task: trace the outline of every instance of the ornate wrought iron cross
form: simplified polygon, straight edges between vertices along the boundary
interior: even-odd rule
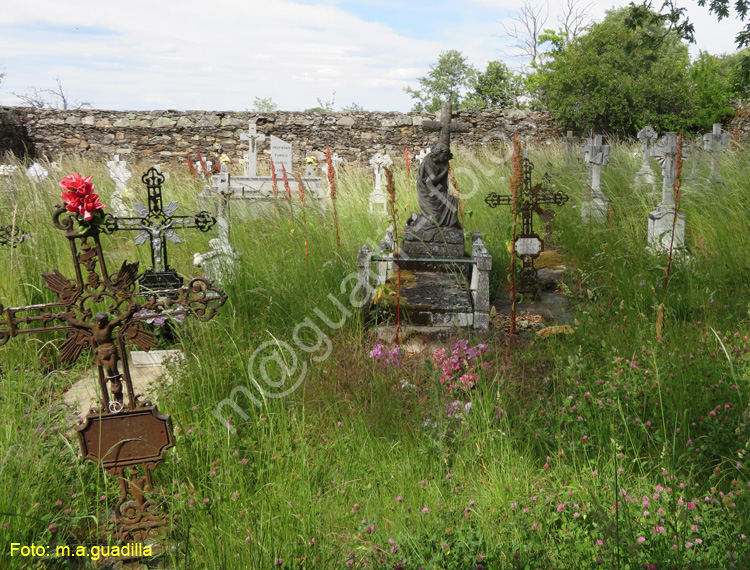
[[[195,317],[202,321],[209,321],[225,301],[227,295],[203,278],[194,278],[187,287],[144,293],[134,292],[139,263],[124,262],[116,275],[107,271],[99,237],[100,229],[95,225],[80,233],[74,215],[59,206],[53,217],[55,226],[67,233],[75,271],[75,279],[68,279],[57,270],[42,276],[46,283],[45,287],[56,294],[57,302],[19,307],[0,307],[0,347],[17,335],[48,332],[65,332],[68,338],[59,346],[62,361],[74,362],[85,348],[92,348],[97,365],[102,403],[101,408],[89,412],[78,432],[84,458],[94,461],[119,478],[120,496],[115,512],[120,540],[139,542],[158,533],[167,518],[154,501],[147,500],[143,494],[151,487],[151,471],[163,459],[162,452],[173,445],[170,417],[159,414],[156,405],[139,399],[134,391],[126,356],[126,344],[132,344],[146,350],[155,346],[152,334],[142,326],[143,321],[154,316]],[[137,474],[138,465],[145,469],[142,477]],[[129,480],[124,472],[132,468]],[[123,397],[123,383],[128,399]]]
[[[29,236],[13,223],[9,225],[0,227],[0,247],[5,247],[16,248],[21,243],[26,240]]]
[[[534,167],[532,162],[526,156],[523,161],[524,175],[524,185],[517,206],[521,214],[521,233],[516,239],[515,247],[516,253],[524,262],[521,271],[519,292],[534,295],[537,291],[536,270],[534,266],[534,261],[544,249],[544,243],[538,234],[534,232],[533,223],[533,213],[537,214],[545,221],[549,222],[555,214],[551,210],[544,210],[541,206],[550,205],[562,206],[570,199],[563,191],[546,188],[540,183],[532,187],[531,173]],[[512,205],[512,195],[502,195],[492,192],[485,198],[485,202],[492,208],[502,205]],[[549,176],[545,175],[545,179],[549,182]]]
[[[140,217],[119,217],[106,214],[102,230],[108,235],[120,230],[139,231],[135,239],[136,245],[141,245],[149,239],[151,247],[152,269],[144,272],[139,282],[144,289],[174,289],[182,286],[183,278],[174,270],[169,267],[166,240],[178,243],[182,242],[174,230],[178,228],[197,228],[203,232],[208,231],[217,222],[208,212],[202,211],[193,216],[173,216],[179,204],[174,201],[169,202],[165,208],[162,204],[162,185],[166,178],[156,168],[152,167],[140,178],[148,189],[148,208],[139,203],[133,205]]]

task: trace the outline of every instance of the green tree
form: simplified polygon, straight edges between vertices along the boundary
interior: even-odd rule
[[[693,128],[704,132],[711,129],[712,125],[734,115],[734,111],[731,105],[733,96],[732,73],[737,64],[736,58],[729,56],[715,56],[701,50],[698,57],[691,66],[690,73],[694,86],[694,93],[695,111]]]
[[[271,97],[266,98],[262,98],[255,96],[252,109],[253,112],[263,113],[267,113],[275,111],[278,109],[278,105],[274,103]]]
[[[420,89],[416,90],[408,86],[403,90],[418,101],[414,104],[413,110],[433,112],[440,109],[444,101],[450,101],[454,108],[459,108],[466,94],[471,88],[472,81],[475,77],[477,72],[475,68],[467,62],[467,58],[455,49],[441,52],[437,62],[431,66],[426,76],[418,78]]]
[[[478,72],[472,82],[473,90],[464,101],[462,106],[479,108],[516,106],[523,90],[522,81],[519,75],[514,73],[503,63],[499,61],[490,61],[485,72]]]
[[[560,127],[631,135],[648,123],[658,130],[677,130],[691,126],[694,111],[687,45],[683,43],[678,35],[668,30],[661,21],[652,20],[637,29],[629,29],[625,23],[633,8],[628,7],[608,12],[603,22],[591,26],[588,32],[571,41],[561,49],[552,53],[551,58],[540,68],[537,79],[540,101],[555,117]],[[661,34],[663,37],[656,48],[652,38]]]

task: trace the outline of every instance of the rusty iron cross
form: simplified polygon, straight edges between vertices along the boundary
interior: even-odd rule
[[[568,195],[562,191],[544,187],[542,183],[532,186],[531,175],[535,165],[524,154],[523,167],[524,172],[523,187],[517,206],[521,214],[521,232],[516,241],[516,252],[523,262],[520,278],[520,292],[528,294],[535,294],[538,290],[534,261],[544,249],[544,242],[534,230],[533,225],[533,214],[538,214],[543,221],[548,222],[554,217],[554,213],[542,207],[551,205],[562,206],[569,200]],[[502,205],[511,205],[513,200],[512,195],[502,195],[492,192],[485,198],[485,202],[492,208]],[[545,174],[545,179],[550,182],[549,176]]]
[[[148,209],[139,202],[133,205],[140,217],[118,217],[107,213],[101,230],[108,235],[121,230],[140,232],[135,239],[136,245],[141,245],[147,241],[150,242],[151,250],[152,268],[144,273],[140,280],[141,288],[152,289],[179,288],[183,282],[183,278],[175,271],[169,267],[167,253],[167,240],[177,243],[182,242],[174,230],[178,228],[196,228],[203,232],[209,231],[217,220],[207,212],[202,211],[193,216],[180,216],[174,215],[179,203],[171,201],[164,208],[162,200],[162,186],[166,177],[152,166],[141,178],[148,191]]]
[[[135,293],[135,284],[138,278],[138,262],[124,262],[117,273],[109,275],[99,239],[100,229],[95,225],[80,232],[76,227],[76,217],[59,206],[53,217],[54,226],[66,232],[75,270],[75,279],[68,279],[57,270],[42,275],[46,288],[56,294],[57,302],[18,307],[0,307],[0,347],[18,335],[51,332],[65,332],[68,338],[59,346],[62,361],[75,362],[86,347],[92,349],[98,370],[102,407],[89,412],[83,425],[77,428],[84,458],[94,461],[120,479],[120,499],[115,511],[121,541],[139,541],[158,532],[166,520],[153,501],[146,500],[143,493],[151,487],[151,470],[163,459],[162,452],[173,445],[170,416],[160,415],[155,405],[139,399],[134,391],[126,354],[126,345],[130,344],[146,350],[155,346],[153,335],[142,325],[145,320],[159,316],[178,318],[193,316],[204,322],[213,318],[226,300],[226,294],[203,278],[195,278],[184,288]],[[128,481],[124,470],[141,465],[146,475],[139,477],[134,471]],[[127,394],[127,401],[123,394],[123,383]]]

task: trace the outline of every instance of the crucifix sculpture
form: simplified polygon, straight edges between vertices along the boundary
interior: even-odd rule
[[[532,296],[536,295],[538,291],[534,261],[544,249],[544,243],[538,234],[534,232],[533,223],[533,213],[537,214],[548,223],[554,215],[552,211],[543,209],[542,206],[549,205],[563,206],[570,198],[562,191],[544,187],[542,183],[532,186],[531,174],[534,167],[530,160],[524,155],[523,166],[524,173],[523,184],[523,189],[518,199],[517,207],[521,214],[521,232],[516,241],[515,246],[516,254],[522,259],[523,265],[521,271],[519,292]],[[512,195],[502,195],[492,192],[485,198],[485,202],[492,208],[502,205],[512,205],[513,199]]]
[[[225,293],[203,278],[192,279],[188,286],[177,289],[138,293],[134,291],[138,275],[138,263],[123,263],[116,275],[109,275],[99,239],[100,227],[94,224],[83,230],[76,228],[76,215],[59,206],[53,217],[54,225],[67,233],[76,277],[69,280],[57,270],[42,275],[47,289],[55,293],[57,302],[19,307],[0,307],[0,347],[18,335],[51,332],[67,333],[67,339],[59,346],[63,362],[74,362],[87,347],[93,350],[101,392],[101,406],[88,413],[83,424],[77,429],[84,458],[96,462],[119,479],[120,497],[115,509],[119,540],[140,542],[157,534],[166,521],[166,514],[143,494],[152,487],[151,472],[163,459],[163,451],[174,445],[170,417],[159,413],[155,404],[140,400],[134,390],[126,356],[126,345],[131,344],[147,350],[155,346],[153,335],[143,325],[143,321],[154,315],[178,317],[193,316],[202,321],[210,320],[227,298]],[[137,466],[143,467],[144,475],[138,476]]]
[[[240,140],[249,142],[249,148],[248,153],[245,157],[245,176],[252,177],[257,176],[257,143],[260,142],[265,141],[266,137],[263,133],[258,133],[256,123],[250,122],[248,125],[248,133],[240,133]]]
[[[121,217],[106,214],[102,228],[103,233],[110,234],[118,230],[140,231],[135,240],[136,245],[141,245],[148,240],[151,246],[152,269],[145,271],[139,281],[142,288],[149,289],[175,289],[182,286],[183,278],[174,270],[170,268],[168,262],[166,241],[181,242],[174,229],[179,228],[197,228],[202,232],[208,231],[217,222],[208,212],[202,211],[193,216],[179,216],[173,215],[179,204],[174,201],[169,202],[165,208],[162,204],[162,184],[166,178],[153,166],[141,177],[148,190],[148,209],[140,203],[134,203],[135,210],[142,217]]]

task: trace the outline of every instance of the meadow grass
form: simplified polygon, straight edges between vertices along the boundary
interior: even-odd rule
[[[610,221],[585,227],[579,219],[588,175],[575,149],[554,145],[532,149],[535,184],[545,172],[572,197],[554,218],[552,239],[569,267],[563,288],[575,318],[575,335],[510,341],[499,332],[457,331],[421,354],[403,354],[394,362],[370,356],[376,342],[348,301],[360,245],[379,241],[389,221],[368,215],[369,172],[352,166],[339,175],[337,190],[341,245],[337,247],[331,211],[307,210],[309,257],[297,201],[293,219],[285,200],[258,218],[233,201],[232,244],[241,256],[220,315],[207,324],[188,321],[175,329],[188,358],[160,396],[160,410],[173,416],[177,445],[153,474],[171,521],[161,565],[177,568],[401,568],[405,569],[588,568],[749,568],[747,443],[749,275],[747,153],[742,147],[722,156],[723,186],[703,184],[711,166],[704,156],[696,167],[697,181],[687,182],[681,208],[687,215],[687,250],[676,257],[668,292],[664,292],[666,255],[646,252],[647,214],[659,202],[660,190],[632,185],[640,163],[631,144],[617,142],[601,179],[613,206]],[[55,348],[62,335],[14,338],[0,349],[0,415],[0,561],[8,568],[38,567],[39,561],[9,556],[10,544],[101,545],[111,542],[111,510],[117,500],[117,480],[81,458],[58,397],[91,365],[90,355],[74,365],[60,365]],[[12,218],[33,237],[16,249],[3,251],[0,303],[7,306],[53,301],[39,275],[54,268],[72,276],[67,240],[49,221],[60,194],[56,181],[71,171],[92,175],[105,204],[114,187],[103,164],[60,156],[63,172],[35,185],[18,172],[13,178],[13,204],[3,199],[0,223]],[[507,194],[510,162],[500,148],[485,152],[456,152],[455,174],[467,198],[465,230],[480,230],[493,257],[491,297],[507,295],[511,209],[489,209],[482,200],[491,191]],[[180,215],[211,206],[196,197],[205,182],[176,165],[164,186],[165,200],[180,201]],[[149,252],[124,233],[101,237],[111,273],[126,259],[149,264]],[[211,234],[183,231],[181,246],[170,246],[170,264],[186,277],[200,275],[191,262],[194,251],[207,251]],[[409,179],[398,160],[395,169],[399,225],[417,208],[414,170]],[[272,347],[284,358],[266,364],[279,392],[305,374],[298,388],[283,398],[272,398],[273,386],[261,384],[259,353]],[[241,385],[260,403],[235,393],[245,418],[225,408],[228,426],[212,412]],[[309,327],[297,332],[315,350],[290,352],[297,324],[315,323],[331,344]],[[473,390],[447,389],[471,365],[479,372]],[[48,560],[48,568],[89,568],[91,559]],[[667,313],[662,339],[655,337],[656,308],[662,303]],[[146,193],[136,179],[134,166],[132,201]],[[341,320],[343,303],[353,314]],[[445,361],[432,350],[446,349]]]

